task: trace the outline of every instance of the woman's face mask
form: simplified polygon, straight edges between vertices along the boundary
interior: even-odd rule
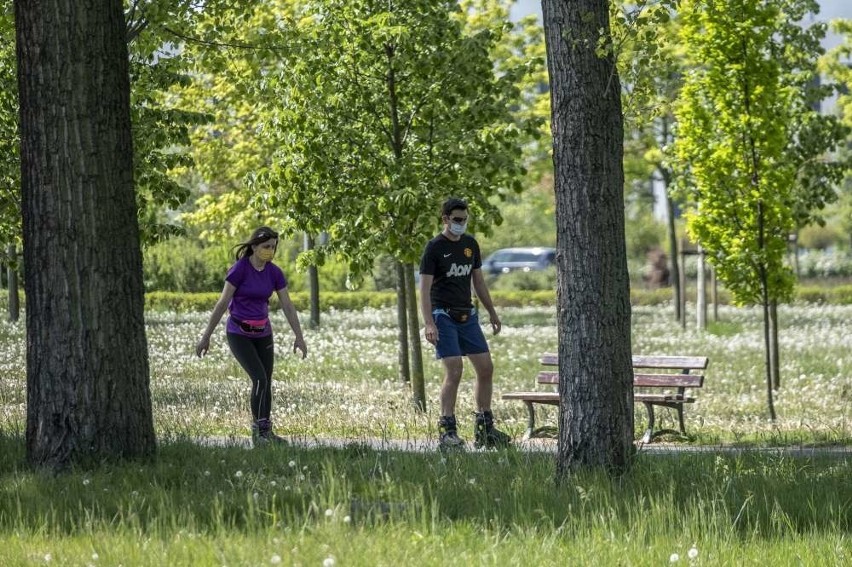
[[[255,251],[255,253],[260,260],[267,262],[271,261],[274,257],[275,253],[275,250],[271,248],[260,248]]]

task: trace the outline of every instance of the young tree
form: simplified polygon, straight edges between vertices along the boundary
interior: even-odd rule
[[[629,286],[625,249],[623,197],[623,129],[620,85],[611,43],[608,3],[604,0],[543,0],[543,12],[551,90],[554,170],[557,205],[557,283],[560,393],[559,439],[556,476],[562,480],[579,467],[600,467],[616,473],[627,469],[633,450],[633,418]]]
[[[27,296],[27,458],[34,466],[57,469],[85,460],[150,455],[155,449],[144,319],[140,244],[133,179],[128,58],[125,23],[121,0],[49,0],[15,3],[20,110],[24,255],[28,270],[25,285]]]
[[[682,40],[693,63],[676,108],[678,127],[674,158],[690,206],[686,214],[689,234],[704,247],[719,276],[737,303],[763,305],[767,396],[770,417],[774,420],[773,388],[779,386],[776,305],[792,297],[793,281],[791,269],[784,262],[789,234],[833,197],[832,182],[839,170],[836,164],[821,163],[823,155],[844,135],[831,117],[820,117],[812,107],[820,38],[825,31],[819,26],[804,29],[797,23],[819,8],[812,0],[787,0],[780,2],[733,0],[686,0],[681,6],[683,21]]]

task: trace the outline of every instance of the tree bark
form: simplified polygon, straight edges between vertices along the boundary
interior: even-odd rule
[[[320,307],[318,270],[316,265],[310,265],[308,268],[309,292],[310,298],[310,312],[309,327],[313,329],[318,329],[320,325]],[[315,239],[310,235],[305,232],[304,239],[304,247],[306,251],[313,250],[315,245]]]
[[[409,264],[404,265],[406,288],[406,298],[408,333],[410,346],[412,402],[417,410],[425,412],[426,408],[425,384],[421,342],[419,331],[418,301],[415,289],[414,267]]]
[[[778,304],[777,300],[772,299],[770,303],[769,308],[769,315],[770,323],[769,327],[770,335],[769,349],[770,355],[770,370],[772,378],[772,382],[773,386],[776,391],[780,389],[780,352],[778,328],[778,315],[777,310]]]
[[[399,350],[398,354],[399,370],[399,380],[403,383],[410,383],[410,378],[408,332],[407,314],[406,285],[405,269],[403,263],[397,260],[396,262],[397,280],[397,297],[398,341]]]
[[[669,194],[669,188],[671,181],[671,172],[665,167],[659,166],[658,169],[662,176],[666,196],[667,214],[667,232],[669,248],[669,254],[671,265],[670,278],[673,288],[673,295],[675,311],[675,320],[681,321],[682,293],[680,273],[681,267],[679,260],[679,253],[677,243],[676,223],[675,214],[675,205],[674,201]]]
[[[17,247],[13,244],[8,247],[7,251],[9,260],[7,271],[8,301],[8,320],[11,322],[17,322],[20,317],[20,309],[19,286],[17,274],[18,274],[18,262]]]
[[[121,0],[44,0],[40,2],[15,1],[20,112],[23,223],[27,337],[27,459],[33,466],[58,470],[75,463],[152,455],[156,448],[149,382],[149,367],[143,313],[142,263],[134,188],[129,95],[128,57]]]
[[[557,282],[560,395],[559,436],[556,479],[562,480],[579,468],[603,468],[616,475],[628,468],[633,452],[633,408],[629,284],[626,256],[623,198],[623,130],[620,85],[612,55],[598,56],[599,30],[609,33],[608,1],[603,0],[543,0],[543,12],[551,90],[554,169],[557,212]]]

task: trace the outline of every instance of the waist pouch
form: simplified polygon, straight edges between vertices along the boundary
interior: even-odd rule
[[[258,320],[250,320],[242,321],[234,319],[237,325],[243,332],[250,333],[260,333],[266,330],[268,319]]]
[[[474,312],[474,310],[468,308],[464,309],[450,308],[446,308],[446,313],[455,321],[459,323],[464,323],[468,321]]]

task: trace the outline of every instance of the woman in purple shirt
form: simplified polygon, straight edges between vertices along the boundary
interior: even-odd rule
[[[270,295],[276,291],[283,312],[295,335],[292,352],[300,350],[304,359],[307,355],[307,349],[296,310],[289,296],[286,277],[278,266],[272,263],[278,242],[278,233],[267,227],[261,227],[254,231],[249,240],[236,246],[236,262],[228,271],[223,291],[213,310],[207,328],[196,346],[196,354],[200,357],[208,352],[212,334],[227,309],[230,313],[226,328],[229,347],[237,360],[252,379],[251,408],[253,417],[252,438],[255,445],[284,441],[272,432],[271,413],[272,390],[271,386],[274,354],[274,346],[268,308]]]

